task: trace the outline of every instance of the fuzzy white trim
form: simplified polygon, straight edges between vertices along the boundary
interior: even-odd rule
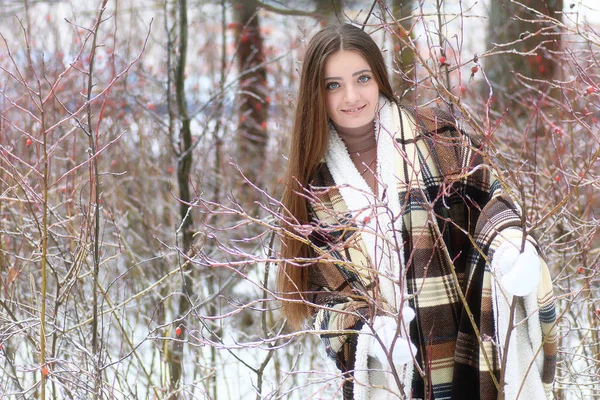
[[[509,294],[519,296],[525,296],[535,292],[541,277],[541,271],[542,265],[538,254],[534,246],[529,241],[525,241],[525,246],[521,254],[522,235],[521,231],[512,228],[506,230],[515,232],[500,244],[494,252],[491,265],[494,272],[500,279],[500,284]]]
[[[406,398],[402,396],[391,367],[387,360],[380,360],[373,356],[375,346],[380,346],[379,342],[375,339],[373,330],[377,331],[377,328],[386,325],[397,325],[398,321],[394,318],[383,316],[377,316],[372,327],[367,323],[363,327],[358,337],[355,359],[354,384],[354,400],[396,400]],[[407,364],[395,364],[394,366],[400,381],[403,386],[405,393],[410,393],[413,370],[413,364],[411,362]]]
[[[357,343],[357,347],[355,355],[354,378],[354,400],[365,400],[369,399],[369,371],[368,360],[371,349],[372,341],[372,337],[370,337],[370,329],[366,323],[361,330],[361,332],[358,336]]]
[[[538,312],[537,291],[522,297],[516,297],[517,304],[515,310],[513,328],[509,333],[510,312],[511,304],[515,297],[506,291],[501,284],[500,277],[496,275],[497,270],[493,269],[492,295],[495,321],[499,347],[499,363],[506,359],[505,382],[505,399],[509,400],[524,399],[542,399],[546,398],[543,384],[541,379],[543,360],[542,342],[541,341],[542,335]],[[509,337],[508,352],[504,353],[507,337]],[[496,256],[495,252],[492,258]]]
[[[377,143],[377,166],[376,173],[379,197],[375,195],[355,166],[344,143],[332,126],[330,130],[328,151],[326,155],[326,162],[334,180],[349,210],[356,222],[364,226],[361,235],[369,256],[380,274],[379,286],[382,297],[396,310],[402,308],[403,293],[407,290],[399,285],[404,271],[404,265],[401,232],[402,232],[402,219],[395,174],[398,157],[394,137],[399,128],[399,119],[396,106],[381,96],[375,121],[375,132]]]
[[[395,317],[377,317],[400,321],[403,316],[403,303],[407,289],[404,277],[405,265],[403,253],[401,232],[403,227],[402,214],[397,188],[397,162],[402,162],[394,139],[400,129],[401,122],[397,105],[380,96],[378,110],[375,120],[375,132],[377,143],[377,164],[376,175],[378,187],[378,197],[374,194],[353,163],[344,143],[332,126],[330,130],[329,145],[326,160],[329,170],[349,210],[356,222],[364,225],[361,236],[370,257],[379,273],[379,283],[380,295],[397,312]],[[398,391],[392,393],[388,388],[398,388],[390,366],[379,365],[375,370],[371,364],[379,362],[371,356],[374,337],[371,327],[366,323],[358,337],[355,364],[354,383],[354,396],[356,400],[397,399],[401,397]],[[411,391],[413,365],[411,363],[395,367],[407,394]]]

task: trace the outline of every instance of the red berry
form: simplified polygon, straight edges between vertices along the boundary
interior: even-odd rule
[[[258,111],[262,110],[262,104],[260,103],[256,103],[255,105],[255,109]]]
[[[478,72],[479,69],[478,66],[473,66],[471,69],[471,71],[473,75]]]
[[[243,34],[241,37],[241,42],[243,43],[247,43],[249,39],[247,34]]]
[[[368,216],[366,216],[363,221],[364,224],[368,224],[369,223],[371,218]]]
[[[47,376],[49,372],[47,367],[45,366],[44,365],[41,369],[41,372],[43,376]]]
[[[179,337],[181,336],[182,331],[181,327],[177,327],[175,331],[176,336]]]
[[[169,166],[167,170],[168,174],[172,174],[174,172],[174,168],[173,166]]]
[[[247,121],[247,117],[244,115],[243,114],[240,118],[240,122],[243,123],[245,123]]]
[[[560,182],[561,178],[558,174],[555,178],[555,180],[557,183]]]
[[[262,127],[262,129],[266,129],[267,127],[267,122],[265,121],[263,121],[261,125]]]
[[[446,58],[443,56],[442,55],[439,59],[440,64],[442,64],[442,65],[446,63]]]
[[[147,103],[147,108],[152,111],[154,111],[156,108],[155,104],[151,102]]]
[[[26,145],[27,147],[31,146],[32,142],[32,140],[28,138],[26,141]]]
[[[586,90],[587,94],[592,94],[595,90],[596,89],[592,86],[588,86]]]
[[[600,315],[600,308],[597,308],[595,311],[596,315]]]
[[[265,102],[268,104],[270,104],[271,100],[272,99],[268,96],[266,97],[265,98]]]
[[[583,274],[584,273],[584,269],[583,267],[579,267],[577,270],[578,275],[579,274]]]
[[[543,64],[538,66],[540,67],[538,68],[540,73],[541,74],[545,74],[546,70],[545,64],[544,66]]]

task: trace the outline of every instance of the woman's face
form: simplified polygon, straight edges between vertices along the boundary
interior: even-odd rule
[[[379,97],[379,89],[368,62],[358,53],[354,51],[346,51],[342,50],[333,54],[326,59],[324,77],[327,114],[335,124],[348,128],[353,128],[362,126],[373,120]]]

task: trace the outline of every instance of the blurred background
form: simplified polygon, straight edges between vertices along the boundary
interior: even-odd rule
[[[263,399],[340,399],[340,376],[313,333],[289,331],[279,312],[278,294],[274,290],[280,215],[279,204],[303,52],[310,37],[323,26],[343,22],[363,24],[383,50],[400,103],[410,106],[437,106],[454,112],[464,130],[477,137],[491,165],[519,202],[542,246],[553,275],[559,313],[560,353],[554,396],[559,399],[600,399],[600,332],[598,158],[600,8],[596,1],[530,0],[257,1],[153,0],[2,0],[0,12],[0,398]]]

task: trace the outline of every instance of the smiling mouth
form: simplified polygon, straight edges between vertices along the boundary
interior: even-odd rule
[[[360,111],[366,107],[366,105],[363,105],[363,106],[351,109],[346,109],[342,110],[343,112],[348,113],[355,113]]]

